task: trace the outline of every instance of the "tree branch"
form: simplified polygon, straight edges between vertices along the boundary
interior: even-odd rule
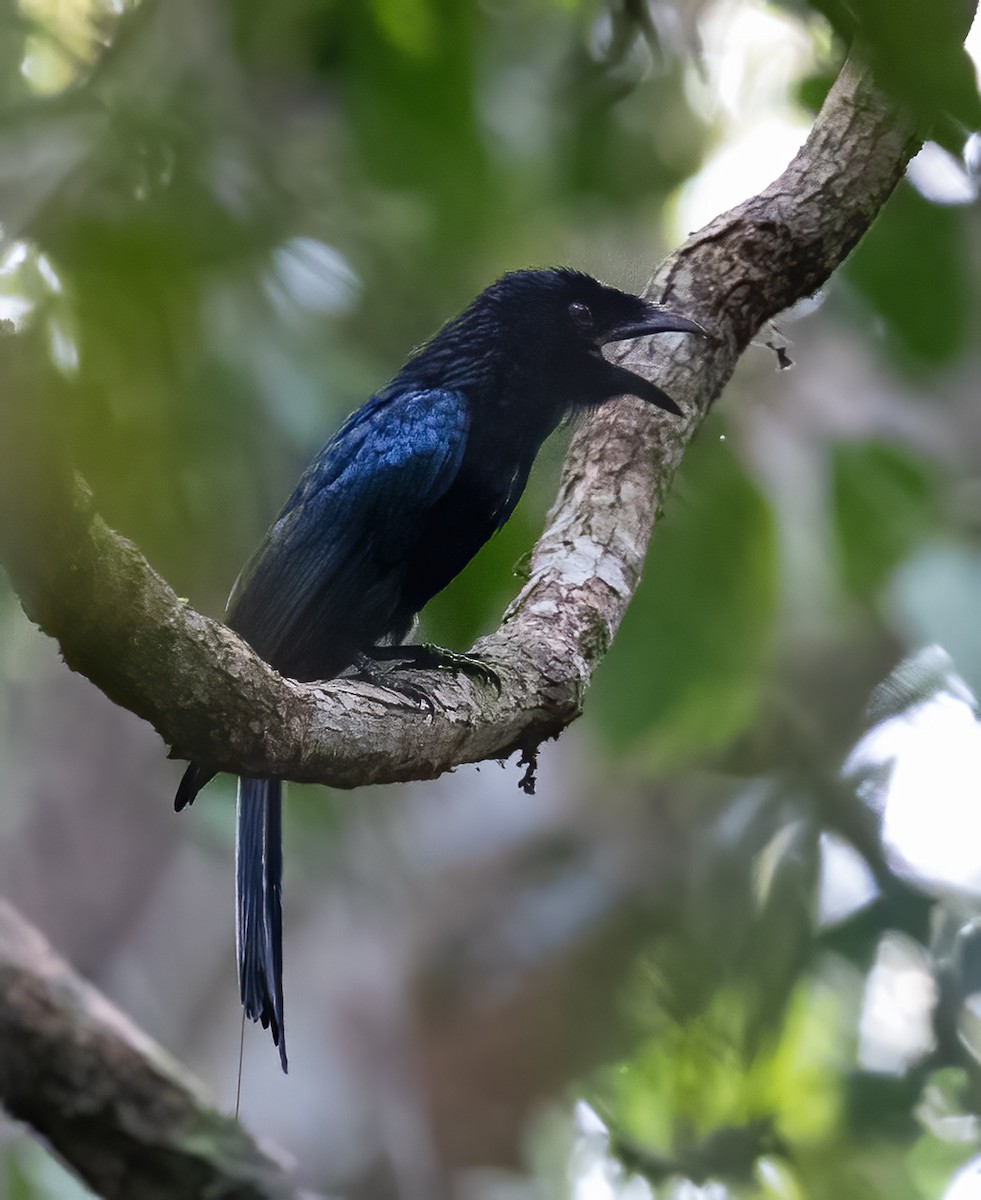
[[[51,479],[50,446],[25,454],[23,429],[0,443],[15,448],[5,466],[6,524],[0,531],[0,552],[28,615],[60,643],[66,661],[118,702],[150,721],[175,752],[226,769],[348,786],[434,777],[462,763],[506,756],[555,735],[579,715],[592,672],[604,656],[636,587],[656,517],[686,448],[750,340],[768,319],[822,285],[864,233],[897,182],[916,145],[888,98],[858,66],[845,65],[802,150],[771,187],[707,225],[661,266],[646,292],[698,317],[719,339],[710,344],[664,336],[629,348],[631,366],[654,379],[684,406],[687,416],[679,421],[628,398],[605,407],[583,422],[573,438],[556,502],[531,559],[530,577],[497,631],[473,647],[500,675],[501,691],[467,677],[437,672],[399,672],[431,697],[431,707],[414,709],[385,689],[349,680],[307,686],[280,677],[224,626],[197,613],[175,595],[134,546],[101,521],[83,484],[61,470],[61,484],[25,512],[26,497],[36,496],[39,465]],[[4,388],[7,425],[35,409],[16,382]]]
[[[11,1115],[32,1125],[93,1189],[108,1200],[197,1200],[204,1195],[219,1200],[295,1200],[300,1196],[281,1167],[263,1154],[238,1123],[212,1108],[178,1066],[110,1002],[71,970],[37,931],[0,900],[0,1100]]]

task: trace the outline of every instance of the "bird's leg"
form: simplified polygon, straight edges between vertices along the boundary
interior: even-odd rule
[[[460,653],[429,643],[372,647],[372,659],[394,661],[396,671],[404,664],[418,669],[433,669],[465,674],[494,687],[499,695],[503,688],[499,676],[488,664],[478,657]]]

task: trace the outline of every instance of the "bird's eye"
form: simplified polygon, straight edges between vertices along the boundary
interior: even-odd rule
[[[574,301],[568,305],[568,313],[574,325],[579,329],[583,331],[590,330],[593,325],[593,319],[592,314],[588,306],[584,303],[580,301]]]

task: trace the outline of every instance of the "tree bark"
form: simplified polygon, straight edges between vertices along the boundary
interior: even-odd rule
[[[203,1195],[219,1200],[296,1200],[299,1196],[282,1167],[264,1154],[235,1120],[214,1110],[185,1072],[95,989],[76,975],[37,932],[0,900],[0,1100],[12,1116],[33,1126],[55,1150],[99,1195],[111,1200],[199,1200]]]

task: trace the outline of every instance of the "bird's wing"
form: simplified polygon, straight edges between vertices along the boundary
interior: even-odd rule
[[[419,517],[449,488],[460,466],[469,423],[467,402],[460,394],[436,388],[375,397],[353,415],[306,470],[281,514],[235,584],[228,605],[229,623],[252,643],[258,652],[277,665],[275,646],[303,629],[305,622],[353,613],[370,626],[373,603],[383,604],[371,589],[385,586],[386,577],[404,557],[419,526]],[[385,630],[366,629],[368,640],[376,640]]]

